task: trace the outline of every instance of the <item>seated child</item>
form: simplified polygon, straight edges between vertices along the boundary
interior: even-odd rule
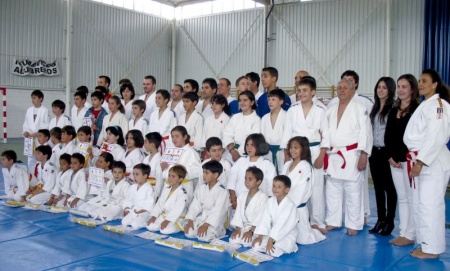
[[[129,190],[129,193],[123,204],[123,212],[124,216],[122,220],[122,225],[126,226],[130,226],[134,229],[138,229],[146,226],[146,222],[150,219],[150,213],[154,206],[155,200],[153,189],[151,185],[147,180],[151,170],[149,166],[145,164],[141,163],[134,166],[133,172],[135,184],[132,185]]]
[[[141,131],[136,130],[132,130],[127,133],[126,138],[127,150],[122,160],[125,164],[127,169],[126,170],[126,176],[133,180],[132,171],[133,173],[133,167],[137,164],[142,163],[144,159],[144,155],[141,149],[144,144],[144,139],[142,135]]]
[[[161,174],[160,159],[161,161],[161,154],[158,150],[162,141],[162,137],[158,132],[149,133],[145,136],[144,145],[145,151],[149,152],[149,155],[144,158],[143,163],[148,165],[152,168],[148,180],[154,188],[155,194],[155,198],[159,197],[160,194],[163,187],[164,182],[162,178],[158,178]]]
[[[231,171],[232,166],[230,162],[222,157],[224,150],[222,146],[222,141],[217,137],[212,137],[207,139],[205,145],[206,145],[206,149],[210,158],[204,160],[202,165],[212,160],[217,161],[221,163],[223,167],[223,171],[220,175],[218,179],[220,185],[227,187],[228,177]],[[204,182],[201,174],[197,183],[196,189],[200,187]]]
[[[231,224],[235,229],[232,234],[229,241],[232,243],[241,244],[246,247],[250,247],[255,238],[254,233],[256,226],[257,219],[265,207],[267,199],[267,195],[260,191],[259,187],[264,178],[264,175],[261,169],[257,168],[255,165],[246,169],[245,180],[245,185],[249,191],[241,194],[237,199],[237,206]]]
[[[258,220],[254,234],[260,235],[253,241],[252,245],[257,251],[264,252],[274,257],[278,257],[285,253],[289,253],[296,252],[298,249],[296,242],[297,234],[297,228],[296,228],[298,221],[296,213],[296,207],[292,201],[287,197],[291,184],[291,180],[286,175],[278,175],[273,180],[273,186],[272,191],[274,196],[268,199],[266,206]]]
[[[38,171],[37,175],[38,183],[36,186],[31,188],[31,194],[27,196],[27,201],[33,204],[42,204],[48,201],[51,196],[51,192],[55,185],[58,171],[54,164],[48,161],[51,157],[52,151],[51,147],[47,145],[41,145],[36,148],[36,160],[41,163],[37,167]]]
[[[71,157],[71,164],[72,174],[71,179],[69,184],[69,188],[70,194],[67,195],[64,205],[71,208],[76,209],[83,204],[84,204],[88,193],[88,185],[86,179],[85,170],[84,172],[83,168],[85,161],[84,155],[78,153],[74,153]]]
[[[184,228],[185,236],[189,238],[198,238],[199,240],[209,242],[215,238],[219,238],[225,235],[225,229],[224,224],[226,216],[226,213],[230,205],[226,188],[219,184],[218,183],[218,179],[223,170],[221,163],[213,160],[208,162],[202,166],[203,170],[203,179],[205,183],[198,188],[195,192],[194,197],[187,213]]]
[[[47,202],[47,205],[51,206],[52,205],[57,205],[60,200],[63,204],[65,199],[65,195],[62,191],[63,187],[68,187],[70,183],[71,177],[73,172],[70,168],[71,160],[71,155],[69,154],[62,154],[59,159],[60,169],[55,185],[51,192],[51,196]],[[56,127],[52,129],[52,130],[56,128],[60,128]]]
[[[159,231],[163,234],[171,234],[176,233],[183,229],[181,225],[182,215],[184,215],[186,211],[188,195],[185,189],[181,185],[182,182],[187,175],[187,171],[182,165],[176,165],[169,170],[168,185],[164,187],[163,191],[151,213],[151,217],[147,224],[147,229],[150,231]]]
[[[27,167],[28,166],[17,163],[17,154],[12,150],[7,150],[1,153],[2,159],[2,171],[4,180],[5,192],[7,199],[17,201],[26,202],[26,194],[29,188],[29,181]]]
[[[122,218],[123,213],[122,208],[125,199],[129,193],[130,184],[125,177],[125,164],[121,161],[117,161],[112,164],[112,171],[113,177],[108,181],[106,185],[106,189],[102,190],[99,196],[96,197],[98,200],[96,204],[92,204],[87,210],[88,214],[93,218],[108,221]]]

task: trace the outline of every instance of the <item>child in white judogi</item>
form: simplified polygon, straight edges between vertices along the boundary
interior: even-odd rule
[[[268,104],[270,109],[270,113],[268,113],[262,117],[261,122],[261,132],[264,136],[267,142],[270,146],[270,151],[267,156],[268,160],[272,162],[275,166],[277,174],[280,172],[284,164],[284,152],[280,148],[280,143],[285,132],[284,125],[285,127],[286,112],[282,108],[284,103],[285,95],[284,91],[280,89],[276,89],[268,92]]]
[[[98,138],[97,145],[101,146],[107,136],[107,128],[113,126],[117,126],[121,127],[122,137],[128,132],[128,125],[129,121],[126,117],[124,113],[125,112],[120,100],[118,96],[112,96],[109,100],[108,105],[111,111],[110,113],[103,118],[102,129]]]
[[[4,181],[5,192],[7,199],[24,202],[26,201],[26,194],[29,188],[29,183],[28,172],[26,166],[17,163],[17,155],[14,151],[10,150],[2,151],[2,170]]]
[[[57,149],[54,156],[52,154],[52,160],[51,158],[52,163],[56,165],[58,162],[59,164],[59,158],[62,154],[66,153],[72,155],[75,151],[77,147],[76,144],[76,138],[77,134],[75,128],[69,125],[62,128],[61,129],[61,143],[59,151],[58,149]]]
[[[222,186],[227,187],[229,175],[230,175],[232,166],[230,162],[222,157],[224,150],[222,146],[222,141],[217,137],[210,137],[206,142],[206,150],[210,158],[203,160],[202,165],[212,160],[217,161],[221,163],[223,167],[223,171],[220,175],[218,179],[219,182]],[[197,184],[196,189],[200,187],[203,183],[204,184],[202,175],[200,175]]]
[[[65,108],[66,107],[64,102],[60,100],[56,100],[52,102],[52,113],[56,116],[50,120],[49,127],[48,129],[50,130],[55,127],[58,127],[63,128],[63,127],[68,125],[72,125],[72,123],[70,119],[67,115],[64,114]]]
[[[224,130],[230,119],[229,115],[227,114],[229,110],[227,100],[223,95],[218,94],[213,96],[211,100],[212,106],[212,110],[214,114],[206,118],[205,119],[203,129],[203,138],[204,136],[203,142],[206,142],[209,138],[214,137],[221,139],[223,138],[223,134]],[[223,111],[227,109],[227,112]],[[205,144],[207,143],[202,143]]]
[[[218,178],[222,172],[223,169],[221,164],[216,161],[211,161],[203,165],[203,178],[205,183],[199,189],[195,191],[195,195],[189,207],[189,210],[186,215],[185,227],[184,228],[185,236],[189,238],[197,238],[202,241],[210,241],[215,238],[219,238],[226,234],[224,224],[228,207],[229,207],[228,194],[225,188],[218,183]]]
[[[230,225],[235,228],[229,240],[230,243],[242,244],[243,246],[247,247],[251,246],[252,242],[255,238],[254,233],[256,226],[257,219],[260,215],[265,207],[267,199],[267,195],[260,191],[259,187],[263,180],[264,176],[263,172],[258,168],[253,166],[246,169],[245,184],[248,190],[248,192],[240,194],[237,200],[237,207]]]
[[[169,170],[168,185],[165,186],[162,193],[152,211],[150,220],[147,223],[147,229],[150,231],[159,231],[163,234],[172,234],[184,229],[182,228],[183,216],[186,211],[188,198],[186,190],[180,185],[186,176],[187,172],[183,166],[179,165],[176,165]]]
[[[92,152],[88,154],[93,158],[89,162],[91,167],[95,165],[99,155],[106,152],[113,155],[115,161],[121,161],[125,155],[125,151],[123,147],[125,142],[122,132],[121,128],[118,126],[111,126],[106,129],[106,136],[107,134],[106,140],[100,148],[96,147],[91,148]]]
[[[329,147],[330,133],[329,133],[326,109],[319,101],[314,102],[314,98],[316,93],[316,82],[314,78],[309,76],[305,76],[301,79],[297,88],[299,99],[298,103],[291,106],[287,112],[285,128],[281,142],[280,148],[285,150],[286,159],[289,160],[289,151],[287,147],[289,140],[294,137],[299,136],[305,137],[308,139],[312,157],[311,157],[313,164],[314,184],[312,188],[312,195],[307,204],[310,212],[310,222],[313,227],[325,232],[325,205],[324,176],[323,163],[325,155]]]
[[[133,180],[132,172],[135,165],[143,162],[144,158],[144,155],[141,149],[144,143],[144,139],[141,132],[137,130],[132,130],[127,133],[126,138],[126,142],[128,148],[122,161],[126,164],[126,176]]]
[[[186,113],[180,116],[177,121],[179,125],[183,126],[186,128],[191,140],[189,143],[196,151],[200,152],[202,147],[203,135],[204,119],[201,113],[195,110],[195,106],[197,105],[198,101],[198,97],[196,93],[192,92],[188,92],[183,95],[183,105],[186,111]]]
[[[43,129],[48,129],[49,125],[49,113],[47,108],[42,105],[44,95],[41,90],[36,90],[31,93],[31,97],[33,106],[28,109],[25,115],[25,120],[23,126],[23,131],[22,135],[26,138],[34,138],[34,146],[38,146],[36,138],[38,130]],[[28,157],[28,172],[33,173],[36,163],[36,156],[32,155]]]
[[[37,186],[33,187],[31,194],[27,196],[27,201],[33,204],[42,204],[48,201],[51,195],[51,192],[55,185],[58,172],[57,168],[52,163],[48,161],[51,156],[52,151],[50,146],[46,145],[41,145],[36,148],[36,160],[41,163],[38,166],[38,182]]]
[[[169,138],[171,130],[177,125],[177,121],[175,117],[175,113],[172,111],[170,109],[167,105],[170,99],[170,93],[166,90],[157,90],[156,97],[156,104],[159,109],[154,111],[151,115],[149,125],[146,133],[154,132],[158,132],[163,138],[163,143],[161,147],[162,152],[164,152],[166,147],[166,142],[169,147],[173,145],[169,143]]]
[[[161,154],[158,150],[160,146],[162,139],[161,135],[156,132],[152,132],[154,133],[149,133],[145,136],[144,145],[145,150],[150,154],[144,158],[143,163],[149,165],[151,169],[150,175],[147,180],[153,186],[155,194],[155,198],[158,198],[164,185],[164,181],[162,179],[162,172],[160,164]]]
[[[309,221],[309,212],[307,207],[307,203],[310,199],[315,181],[311,161],[311,153],[309,147],[309,142],[306,137],[300,137],[298,136],[291,139],[288,144],[288,148],[292,159],[285,164],[281,173],[282,174],[288,176],[291,180],[291,187],[288,194],[289,199],[295,204],[299,221],[297,224],[297,228],[298,234],[296,239],[298,244],[307,245],[316,243],[326,239],[319,229],[312,228]]]
[[[122,218],[123,212],[122,212],[124,200],[129,194],[130,184],[125,176],[125,164],[121,161],[115,161],[112,166],[112,172],[113,178],[109,179],[105,186],[105,189],[101,190],[98,196],[89,200],[89,206],[85,209],[89,215],[95,219],[100,219],[104,221],[109,221]]]
[[[63,193],[63,188],[68,187],[70,183],[71,177],[73,172],[71,168],[70,169],[71,159],[71,155],[69,154],[62,154],[59,159],[60,169],[55,185],[51,192],[51,196],[47,202],[47,205],[51,206],[52,205],[57,205],[59,201],[63,200],[62,201],[62,203],[64,203],[65,197],[63,196],[67,195]]]
[[[78,209],[78,207],[84,204],[86,200],[88,193],[88,185],[86,179],[85,170],[84,172],[83,168],[85,161],[83,154],[76,153],[71,156],[71,163],[72,175],[70,181],[69,186],[64,189],[71,192],[67,196],[64,206],[69,207],[73,209]]]
[[[129,121],[129,130],[131,130],[135,129],[141,131],[143,134],[147,132],[149,122],[148,121],[148,120],[143,117],[143,114],[146,109],[146,103],[142,100],[134,100],[132,104],[132,112],[133,116]]]
[[[133,170],[133,172],[135,183],[129,189],[129,193],[123,204],[123,212],[124,216],[122,220],[122,225],[126,226],[130,226],[134,229],[138,229],[146,226],[146,224],[150,217],[151,212],[155,203],[155,199],[153,189],[151,185],[147,180],[150,173],[150,167],[147,165],[142,163],[136,165]]]
[[[296,208],[294,204],[287,195],[289,191],[291,184],[290,178],[284,175],[279,175],[274,178],[273,183],[273,197],[269,198],[263,211],[258,219],[254,234],[259,236],[252,242],[252,246],[257,250],[268,254],[275,257],[280,257],[282,254],[296,252],[298,249],[296,242],[297,234],[297,226],[298,220],[296,212]]]

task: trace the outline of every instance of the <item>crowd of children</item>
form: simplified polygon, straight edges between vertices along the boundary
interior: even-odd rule
[[[87,105],[88,90],[82,86],[75,92],[71,119],[64,114],[66,105],[58,99],[51,104],[54,117],[50,121],[48,111],[42,104],[45,95],[37,89],[31,93],[33,106],[26,112],[22,135],[33,143],[33,151],[28,154],[28,168],[17,162],[17,155],[12,150],[1,153],[6,196],[13,200],[64,207],[103,221],[122,219],[122,224],[133,229],[145,228],[167,234],[183,231],[186,237],[207,241],[225,236],[226,230],[231,229],[230,242],[249,246],[276,257],[297,251],[297,244],[308,245],[326,240],[327,231],[341,227],[343,212],[348,235],[355,235],[365,222],[366,182],[364,174],[373,141],[367,109],[354,97],[361,96],[354,92],[359,79],[354,71],[345,71],[338,86],[338,97],[326,106],[316,98],[316,82],[313,77],[305,75],[297,81],[295,101],[276,86],[278,71],[271,67],[262,69],[262,84],[268,91],[264,94],[258,90],[260,81],[258,74],[251,73],[236,79],[237,101],[229,95],[230,80],[206,78],[202,83],[202,100],[198,97],[199,84],[191,79],[173,87],[172,92],[162,89],[156,90],[156,79],[152,76],[145,76],[143,85],[145,94],[135,100],[135,89],[129,80],[121,79],[119,88],[122,99],[109,93],[110,78],[100,75],[97,90],[90,95],[92,105]],[[448,122],[448,104],[442,96],[440,118]],[[91,168],[99,169],[103,178],[98,184],[91,180]],[[421,257],[443,253],[438,249],[431,252],[415,253]],[[444,125],[441,131],[444,135],[441,141],[449,138],[449,127]],[[450,164],[448,150],[438,158]],[[411,174],[419,174],[420,170],[414,167]],[[444,168],[443,178],[448,177],[448,169]],[[427,158],[429,162],[436,158]]]

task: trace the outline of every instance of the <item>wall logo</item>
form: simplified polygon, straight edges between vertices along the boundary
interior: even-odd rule
[[[56,59],[54,62],[48,63],[43,60],[38,60],[34,62],[28,59],[20,60],[14,59],[14,61],[12,69],[12,73],[19,76],[56,76],[60,74],[60,72]]]

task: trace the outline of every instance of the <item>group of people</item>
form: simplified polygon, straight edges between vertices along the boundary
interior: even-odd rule
[[[262,68],[261,77],[253,71],[236,79],[237,99],[230,96],[231,83],[228,78],[202,80],[200,100],[198,81],[186,79],[183,85],[175,84],[170,92],[164,89],[156,90],[156,78],[147,75],[143,81],[144,94],[137,99],[134,86],[128,79],[119,80],[121,98],[109,92],[110,78],[102,75],[88,105],[88,88],[82,85],[75,93],[71,117],[65,116],[65,103],[57,99],[52,104],[53,119],[49,120],[48,110],[42,105],[43,93],[37,89],[31,93],[33,106],[27,110],[22,134],[29,142],[32,137],[34,153],[28,156],[28,168],[17,162],[17,156],[12,150],[1,153],[6,195],[12,200],[66,207],[81,214],[102,220],[122,219],[122,224],[133,229],[143,228],[167,234],[183,231],[187,237],[207,241],[224,236],[226,229],[232,230],[230,241],[253,247],[274,256],[297,251],[297,244],[308,245],[325,240],[328,231],[342,227],[343,220],[349,236],[353,236],[362,230],[370,213],[368,191],[368,164],[371,170],[377,202],[378,221],[369,232],[389,236],[394,228],[395,211],[398,200],[400,219],[400,236],[390,241],[393,245],[403,246],[418,243],[410,255],[420,258],[435,258],[445,250],[445,193],[450,174],[450,153],[446,147],[450,136],[449,91],[435,70],[425,70],[418,81],[412,74],[403,75],[396,81],[384,76],[376,83],[373,100],[357,93],[359,75],[350,69],[343,73],[337,87],[337,96],[326,105],[316,95],[316,80],[305,71],[297,72],[293,96],[277,87],[278,72],[275,67]],[[103,171],[103,184],[91,182],[89,176],[91,166]],[[267,92],[259,91],[260,81]]]

